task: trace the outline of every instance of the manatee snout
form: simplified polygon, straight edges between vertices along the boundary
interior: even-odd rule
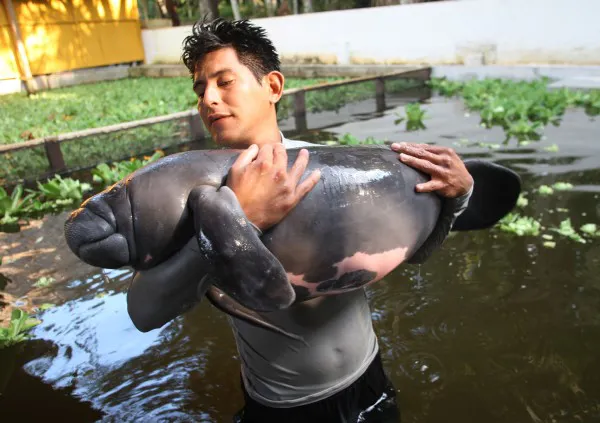
[[[134,259],[130,250],[131,245],[127,237],[128,233],[122,233],[125,228],[119,228],[117,217],[112,208],[100,194],[83,203],[80,208],[72,212],[66,221],[64,229],[67,244],[73,253],[83,261],[93,266],[115,269],[131,264]]]

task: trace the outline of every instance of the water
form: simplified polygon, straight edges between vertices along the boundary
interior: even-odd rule
[[[453,234],[425,265],[401,267],[369,290],[375,328],[379,337],[385,366],[397,389],[404,422],[558,422],[599,422],[600,414],[600,238],[583,244],[553,234],[556,248],[545,248],[541,236],[519,237],[496,230]],[[206,302],[159,330],[141,334],[132,325],[126,312],[125,293],[131,273],[113,271],[57,287],[68,301],[41,314],[43,323],[33,330],[34,340],[2,354],[4,369],[11,362],[15,369],[0,401],[6,421],[72,416],[71,421],[176,421],[227,422],[242,405],[237,352],[226,318]],[[328,129],[331,134],[349,132],[358,137],[372,136],[394,140],[426,141],[451,146],[466,157],[485,157],[515,169],[522,175],[530,204],[520,212],[540,220],[546,229],[569,217],[575,229],[586,223],[600,223],[600,123],[577,111],[569,111],[560,128],[547,127],[544,140],[517,148],[514,141],[500,149],[469,146],[461,138],[490,143],[503,142],[502,131],[479,129],[477,115],[466,117],[458,102],[435,99],[429,107],[428,131],[407,133],[393,123],[394,116],[390,111]],[[575,188],[546,197],[533,193],[538,186],[559,181],[570,182]],[[558,144],[559,152],[544,151],[551,144]]]

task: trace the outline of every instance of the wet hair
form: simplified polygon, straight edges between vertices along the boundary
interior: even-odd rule
[[[198,63],[209,53],[222,48],[231,47],[236,51],[239,61],[244,65],[249,68],[259,83],[264,75],[272,71],[280,71],[280,61],[276,50],[263,29],[250,23],[248,20],[229,21],[218,18],[209,22],[201,21],[196,22],[192,29],[192,35],[186,37],[183,42],[183,50],[182,59],[192,76]]]

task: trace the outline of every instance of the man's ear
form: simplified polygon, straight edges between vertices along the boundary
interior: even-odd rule
[[[282,73],[277,71],[272,71],[265,76],[267,84],[270,91],[269,93],[269,97],[270,102],[274,104],[278,102],[283,94],[284,89],[284,85],[285,79]]]

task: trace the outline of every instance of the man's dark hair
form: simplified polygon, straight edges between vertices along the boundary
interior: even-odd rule
[[[280,71],[280,61],[276,50],[263,29],[250,23],[248,20],[230,21],[219,18],[210,22],[200,21],[196,22],[192,29],[192,35],[184,38],[182,60],[193,76],[196,64],[200,62],[207,53],[226,47],[231,47],[236,51],[238,58],[242,64],[249,68],[259,83],[263,76],[272,71]]]

